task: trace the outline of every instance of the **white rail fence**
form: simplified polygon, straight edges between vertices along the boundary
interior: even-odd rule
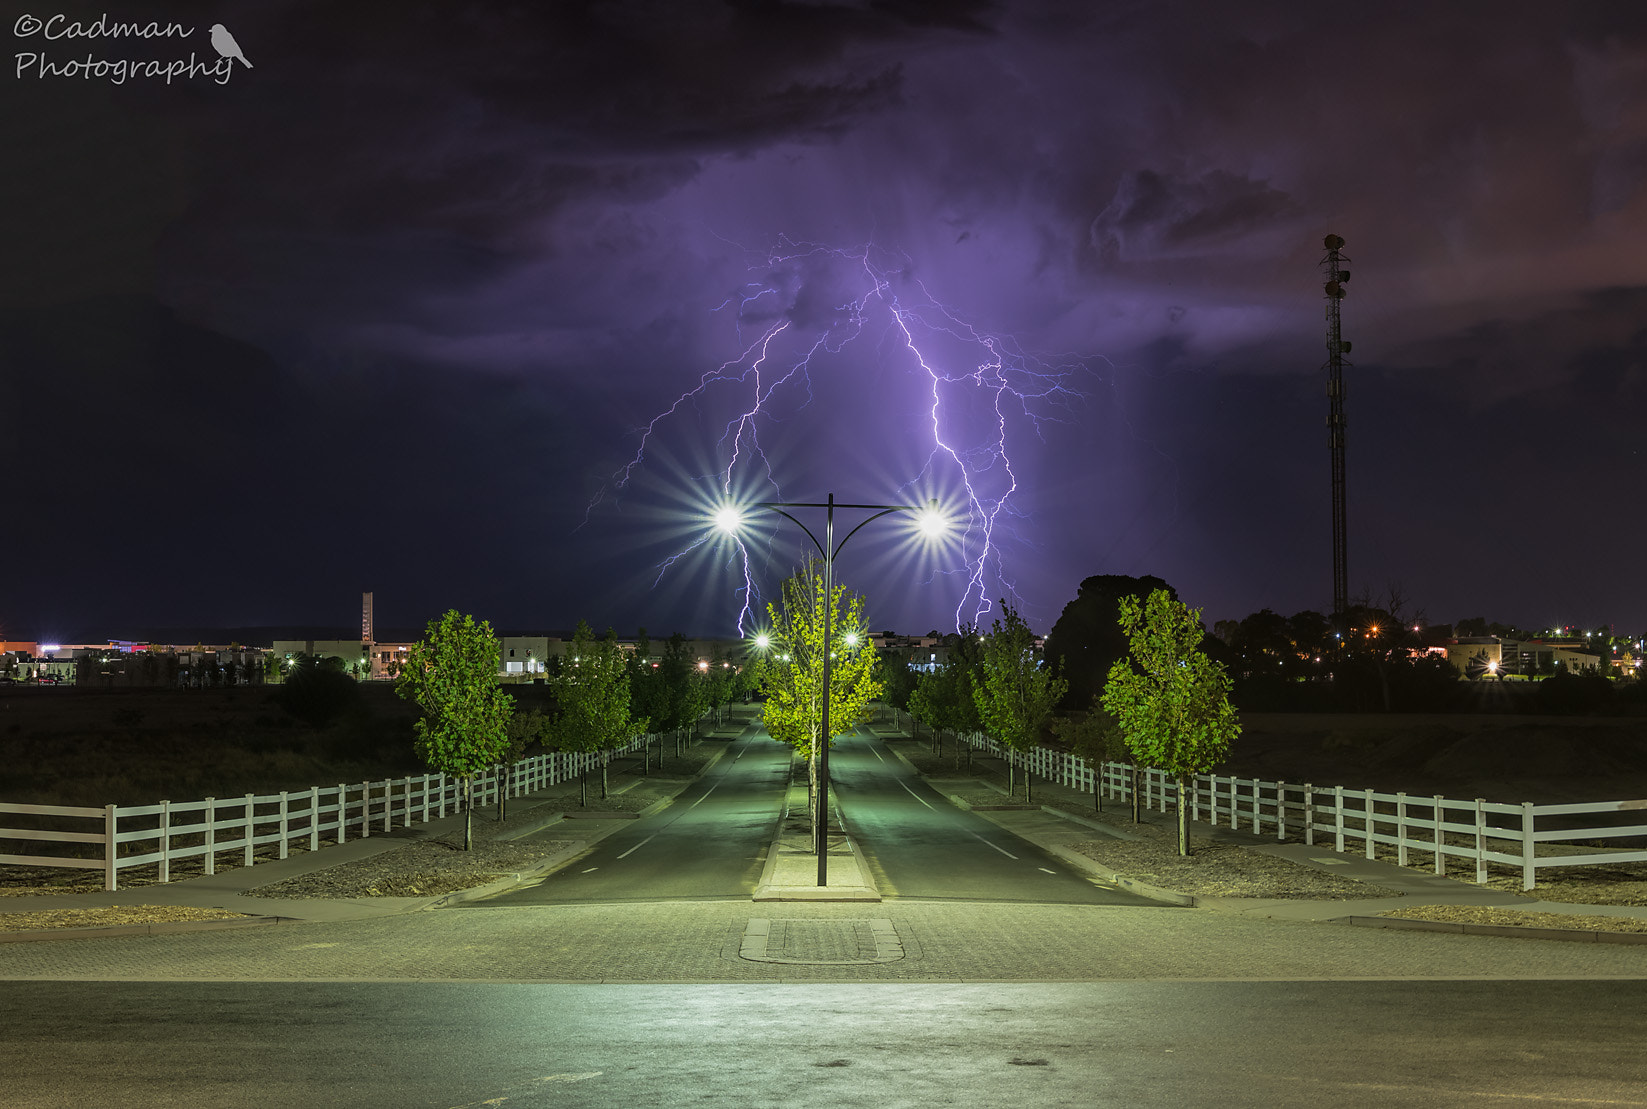
[[[1435,874],[1446,876],[1449,859],[1473,863],[1476,882],[1486,882],[1490,863],[1519,870],[1524,891],[1535,887],[1539,870],[1647,861],[1647,850],[1604,849],[1585,851],[1570,845],[1647,837],[1647,823],[1613,823],[1604,815],[1647,810],[1647,799],[1567,804],[1502,803],[1287,782],[1197,774],[1185,799],[1191,819],[1287,841],[1290,837],[1311,845],[1321,842],[1342,853],[1355,843],[1368,859],[1376,858],[1379,847],[1393,849],[1394,862],[1406,866],[1413,855],[1428,855]],[[988,738],[975,733],[962,737],[974,748],[1008,760],[1038,776],[1079,791],[1130,803],[1134,769],[1129,764],[1106,761],[1095,768],[1081,757],[1041,747],[1010,753]],[[1139,769],[1140,804],[1164,813],[1176,806],[1177,783],[1160,769]]]
[[[17,817],[49,817],[54,825],[82,819],[88,831],[67,831],[54,828],[0,827],[0,840],[76,846],[85,854],[0,854],[0,865],[100,870],[106,890],[118,890],[120,872],[137,867],[158,866],[158,881],[169,882],[173,863],[200,857],[206,875],[214,874],[219,854],[238,853],[244,866],[255,865],[258,849],[274,845],[273,858],[286,859],[294,843],[316,851],[324,844],[340,843],[462,812],[462,782],[437,773],[261,795],[135,806],[78,807],[0,803],[0,819],[11,825]],[[603,759],[636,751],[654,737],[637,737],[625,746],[601,753],[550,752],[475,778],[473,804],[477,807],[532,793],[599,767]],[[77,845],[96,845],[95,851]]]

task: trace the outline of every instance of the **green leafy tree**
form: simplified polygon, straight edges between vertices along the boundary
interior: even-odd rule
[[[1230,681],[1224,668],[1201,651],[1200,611],[1182,604],[1164,590],[1154,590],[1143,604],[1131,597],[1121,599],[1119,623],[1129,640],[1131,660],[1118,660],[1111,668],[1101,703],[1116,719],[1135,761],[1164,770],[1178,782],[1178,846],[1180,855],[1189,855],[1186,796],[1191,777],[1216,768],[1241,730],[1237,714],[1229,699]]]
[[[717,727],[723,722],[723,711],[733,700],[737,692],[737,677],[731,661],[723,652],[717,649],[711,659],[706,675],[706,685],[709,705],[715,713]]]
[[[397,694],[419,706],[423,715],[415,724],[415,751],[428,768],[461,781],[465,797],[464,850],[472,850],[473,783],[475,776],[500,762],[509,748],[508,727],[514,713],[514,700],[499,687],[500,645],[489,624],[452,610],[428,624],[423,640],[411,646],[403,670],[396,683]]]
[[[1067,683],[1042,666],[1034,635],[1019,614],[1002,600],[1002,616],[995,621],[982,646],[981,681],[974,685],[973,696],[983,728],[1008,750],[1009,798],[1015,791],[1016,755],[1037,745],[1042,729],[1066,691]],[[1031,796],[1030,776],[1025,772],[1026,800]]]
[[[652,643],[646,630],[643,626],[638,632],[636,648],[630,660],[630,713],[633,718],[647,720],[652,731],[666,731],[665,722],[668,716],[667,691],[660,663],[652,660]],[[648,733],[643,753],[643,773],[649,773],[652,736]]]
[[[560,749],[601,754],[601,798],[608,797],[607,761],[610,750],[647,728],[647,720],[632,715],[629,666],[614,630],[609,629],[604,638],[596,639],[587,622],[580,621],[574,632],[570,657],[565,661],[555,683],[560,712],[552,730]],[[588,767],[582,781],[581,802],[587,804]]]
[[[921,675],[910,695],[908,710],[915,719],[927,724],[932,731],[935,751],[941,753],[941,733],[946,730],[957,737],[956,762],[959,767],[963,750],[970,759],[970,745],[960,742],[959,736],[983,730],[973,691],[980,680],[981,640],[975,627],[969,624],[944,639],[945,660],[937,669]]]
[[[666,643],[661,668],[666,695],[668,729],[676,733],[679,744],[679,733],[690,728],[695,732],[696,723],[708,710],[709,692],[704,672],[699,669],[683,634],[675,633]]]
[[[764,691],[763,724],[774,738],[790,744],[808,764],[811,811],[815,812],[819,751],[836,736],[852,731],[869,716],[869,704],[882,691],[863,616],[863,599],[837,584],[827,599],[821,569],[816,560],[809,560],[800,573],[784,582],[781,607],[773,602],[766,607],[772,626],[770,648],[760,663],[761,684]],[[823,699],[826,649],[834,655],[829,661],[828,736],[823,735]],[[826,613],[829,625],[829,640],[825,643]]]
[[[498,813],[499,822],[506,820],[506,799],[512,769],[524,759],[527,748],[534,744],[542,743],[549,731],[549,719],[541,710],[533,709],[526,712],[516,711],[511,715],[506,731],[507,743],[499,761],[501,783],[499,792]]]
[[[908,711],[910,698],[916,687],[919,677],[918,673],[912,669],[904,652],[890,647],[880,652],[880,672],[884,687],[882,699],[897,711]]]
[[[1128,752],[1116,721],[1104,710],[1100,698],[1094,697],[1091,709],[1084,713],[1074,713],[1054,718],[1051,723],[1052,732],[1068,749],[1086,761],[1094,770],[1095,774],[1101,773],[1103,763],[1125,757]],[[1102,811],[1102,782],[1095,782],[1094,795],[1095,809]]]

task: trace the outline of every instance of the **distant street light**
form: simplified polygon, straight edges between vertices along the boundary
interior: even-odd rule
[[[718,529],[730,535],[738,534],[746,522],[749,509],[763,509],[783,516],[801,529],[824,558],[824,664],[821,715],[821,741],[818,753],[818,784],[814,816],[815,836],[818,847],[817,886],[827,886],[828,806],[829,780],[828,759],[830,738],[829,721],[831,674],[831,625],[833,613],[833,564],[836,556],[849,540],[871,521],[896,513],[912,513],[917,530],[929,541],[941,539],[952,527],[934,499],[925,505],[838,504],[831,492],[825,502],[762,502],[743,508],[729,504],[718,509],[711,518]],[[854,526],[838,544],[834,541],[835,512],[836,508],[873,513]],[[789,509],[826,509],[824,539],[820,539]],[[771,641],[765,635],[756,637],[757,645],[763,647]],[[849,637],[848,646],[856,646],[855,635]]]

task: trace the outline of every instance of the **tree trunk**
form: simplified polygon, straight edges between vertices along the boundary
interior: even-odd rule
[[[1139,768],[1135,763],[1130,766],[1131,784],[1131,794],[1132,822],[1137,823],[1141,822],[1140,772]]]
[[[1177,800],[1178,848],[1179,855],[1186,857],[1190,854],[1187,821],[1188,823],[1188,808],[1186,803],[1187,789],[1187,780],[1181,776],[1178,780]]]
[[[603,752],[601,760],[601,798],[604,802],[609,797],[608,782],[608,767],[610,759],[610,752]]]
[[[817,813],[819,784],[818,775],[818,761],[815,751],[808,762],[808,810],[811,826],[814,855],[826,850],[821,841],[822,825],[816,818]]]
[[[472,824],[474,786],[473,778],[465,779],[465,823],[464,848],[466,852],[472,850],[473,843]]]
[[[1010,747],[1004,753],[1008,768],[1008,781],[1009,785],[1007,797],[1010,802],[1015,796],[1016,783],[1015,778],[1015,764]]]
[[[588,765],[586,764],[580,779],[580,806],[587,807],[587,802],[589,771]]]
[[[1029,804],[1033,804],[1032,794],[1033,772],[1026,764],[1024,777],[1025,787],[1025,801]]]
[[[508,779],[510,768],[505,764],[499,764],[499,773],[498,814],[497,819],[501,824],[506,818],[506,803]]]

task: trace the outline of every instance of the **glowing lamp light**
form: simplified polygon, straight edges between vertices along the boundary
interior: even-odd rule
[[[844,637],[845,644],[850,647],[856,647],[859,639],[857,632],[847,632]]]
[[[771,646],[771,639],[769,635],[762,633],[755,637],[754,642],[757,647],[763,650]]]
[[[741,530],[744,522],[744,513],[736,505],[724,505],[715,511],[712,517],[715,527],[722,532],[728,534],[735,534]]]
[[[931,506],[921,509],[914,514],[914,522],[917,530],[926,540],[933,541],[943,538],[952,530],[953,524],[946,514],[939,510],[935,501]]]

